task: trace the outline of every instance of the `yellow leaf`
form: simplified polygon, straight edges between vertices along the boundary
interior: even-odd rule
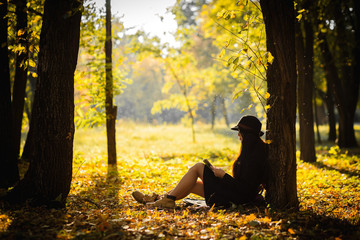
[[[225,49],[222,49],[221,53],[219,54],[219,58],[222,58],[225,54]]]
[[[295,233],[295,231],[293,229],[289,228],[288,231],[290,234],[294,235]]]
[[[257,60],[257,64],[260,65],[262,64],[262,60],[260,56]]]
[[[261,220],[266,223],[267,223],[271,222],[271,218],[270,218],[266,216],[266,217]]]
[[[300,14],[296,17],[298,20],[299,22],[302,18],[302,14]]]
[[[239,240],[246,240],[247,239],[246,235],[244,235],[240,237]]]
[[[217,18],[219,19],[223,17],[226,12],[226,10],[225,9],[221,9],[223,10],[217,13]]]
[[[271,53],[272,52],[268,52],[268,55],[267,60],[269,64],[272,64],[274,59],[274,58]]]
[[[33,72],[32,75],[32,77],[36,78],[37,77],[38,77],[37,73]]]
[[[236,18],[236,15],[234,11],[232,11],[230,17],[232,19]]]
[[[36,64],[31,58],[29,61],[29,66],[34,67],[36,66]]]
[[[302,13],[305,12],[305,9],[302,9],[298,11],[298,13]]]
[[[20,36],[24,34],[25,32],[25,30],[24,29],[20,29],[17,33],[17,36]]]
[[[225,47],[228,47],[230,45],[231,41],[231,39],[229,39],[226,44]]]
[[[270,97],[270,93],[266,92],[264,98],[267,99]]]

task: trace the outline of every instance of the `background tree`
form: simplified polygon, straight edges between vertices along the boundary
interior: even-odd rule
[[[200,87],[202,80],[201,75],[196,67],[196,62],[192,55],[182,51],[173,51],[164,59],[167,71],[165,79],[166,82],[163,87],[163,92],[168,93],[168,98],[155,102],[151,113],[156,113],[160,112],[164,109],[176,108],[187,112],[192,130],[192,134],[193,142],[196,142],[195,129],[195,113],[197,109],[200,98],[196,94],[196,90]],[[176,89],[172,88],[176,85]]]
[[[29,54],[28,33],[28,23],[27,6],[27,1],[17,0],[13,2],[15,2],[16,8],[16,46],[17,51],[16,54],[16,62],[15,77],[13,87],[12,110],[13,108],[13,125],[14,147],[14,151],[18,157],[20,153],[21,133],[23,116],[25,99],[26,87],[27,80],[28,74],[28,58]]]
[[[314,107],[315,121],[318,120],[318,123],[321,124],[327,123],[328,127],[328,141],[334,143],[335,143],[337,137],[336,128],[336,123],[335,106],[333,98],[333,95],[330,90],[329,83],[326,79],[323,67],[322,58],[322,54],[319,45],[319,41],[314,37],[314,56],[313,60],[314,66],[313,74],[314,90]],[[326,112],[325,118],[321,121],[319,116],[321,113],[317,110],[321,108],[321,105],[324,105]],[[317,15],[315,9],[312,15],[310,11],[310,16],[312,16],[312,23],[317,21]],[[318,143],[321,143],[320,132],[317,129],[317,135]],[[318,35],[317,34],[317,28],[315,23],[313,24],[314,32],[314,36]]]
[[[295,40],[296,44],[296,52],[298,76],[298,98],[299,120],[300,155],[300,158],[306,162],[316,162],[315,146],[314,127],[313,104],[312,105],[313,97],[313,56],[314,38],[313,27],[310,14],[312,1],[303,1],[302,5],[297,5],[300,13],[304,11],[303,6],[309,14],[300,21],[295,23],[296,36]],[[302,14],[298,16],[302,17]]]
[[[117,107],[113,105],[113,94],[114,90],[113,84],[112,61],[112,44],[111,11],[111,0],[106,0],[106,36],[105,45],[106,73],[105,98],[106,120],[107,135],[108,157],[108,165],[116,165],[116,130],[115,126],[117,114]]]
[[[326,78],[329,83],[329,90],[332,94],[339,114],[339,132],[338,143],[339,147],[357,147],[357,142],[355,138],[354,128],[355,112],[358,100],[359,92],[359,83],[360,83],[358,66],[359,54],[359,39],[357,39],[359,35],[359,17],[356,10],[357,5],[356,1],[331,1],[331,4],[325,0],[318,3],[318,31],[319,45],[321,49]]]
[[[31,198],[37,203],[48,203],[54,201],[63,205],[69,192],[72,175],[73,141],[74,133],[74,73],[77,61],[82,3],[76,0],[57,1],[53,0],[46,0],[45,4],[42,28],[40,38],[40,47],[37,85],[30,127],[30,132],[37,132],[33,135],[34,147],[34,154],[30,160],[30,166],[24,178],[8,195],[8,201],[16,202]]]
[[[294,5],[292,1],[288,0],[281,0],[271,1],[261,0],[260,2],[265,24],[267,48],[274,57],[273,63],[268,67],[267,76],[268,91],[271,95],[267,102],[270,106],[267,116],[267,139],[271,140],[268,153],[269,159],[269,176],[266,197],[269,203],[276,208],[298,208],[298,204],[296,180],[296,145],[295,141],[296,103],[296,68],[295,45],[294,16]]]
[[[27,33],[27,43],[26,45],[28,48],[27,60],[24,65],[27,69],[27,83],[25,95],[26,100],[24,103],[24,110],[26,114],[26,119],[22,118],[22,123],[28,125],[21,128],[23,129],[21,130],[28,129],[29,125],[35,92],[36,87],[37,75],[38,58],[40,37],[44,7],[44,0],[31,0],[27,7]],[[32,139],[32,135],[26,134],[26,139],[21,156],[22,159],[26,160],[30,159],[33,154]],[[18,49],[19,49],[21,54],[22,48],[17,48],[21,45],[16,45],[11,49],[13,49],[12,54],[14,60],[19,53]],[[12,35],[17,36],[17,32]],[[25,131],[21,133],[29,133]],[[16,42],[14,40],[14,45]],[[21,141],[19,144],[21,145]],[[24,114],[20,115],[23,116]]]
[[[216,60],[216,54],[218,54],[219,50],[214,44],[214,37],[205,37],[206,32],[202,28],[204,20],[201,16],[202,9],[208,5],[211,1],[202,0],[188,1],[178,0],[171,10],[174,15],[177,22],[180,35],[182,35],[183,45],[187,45],[188,50],[191,55],[193,55],[197,62],[196,67],[202,71],[205,77],[203,87],[197,94],[202,96],[202,100],[198,103],[198,116],[209,121],[208,116],[210,110],[211,125],[212,129],[214,128],[216,116],[218,110],[224,118],[226,125],[229,125],[229,118],[227,108],[226,99],[232,93],[226,84],[220,84],[228,79],[228,74],[223,75],[223,72],[221,68],[222,63]]]
[[[84,8],[84,12],[81,24],[81,31],[79,57],[77,69],[75,75],[75,110],[76,108],[75,122],[77,128],[98,126],[106,124],[106,109],[105,105],[106,99],[106,64],[106,60],[104,48],[106,37],[106,17],[102,17],[106,14],[104,9],[97,9],[94,3],[88,1]],[[127,50],[131,38],[125,32],[123,24],[119,18],[113,17],[112,22],[113,46],[112,50],[113,74],[113,94],[116,96],[123,92],[123,88],[132,82],[125,77],[131,67],[131,50]],[[129,56],[125,57],[126,53]]]
[[[11,94],[10,87],[9,55],[7,42],[8,40],[8,17],[7,19],[8,7],[7,0],[1,0],[0,5],[0,148],[1,152],[0,163],[0,188],[7,188],[12,186],[19,178],[16,155],[13,142],[12,121]]]

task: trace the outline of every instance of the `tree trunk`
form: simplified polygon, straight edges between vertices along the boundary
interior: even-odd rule
[[[115,127],[116,120],[117,110],[116,106],[113,106],[113,86],[112,63],[112,48],[111,17],[111,7],[110,0],[106,0],[106,37],[105,44],[106,66],[106,87],[105,91],[106,95],[105,103],[106,113],[107,140],[108,154],[108,165],[116,165],[117,158],[116,155],[116,125]]]
[[[33,107],[29,133],[34,133],[33,138],[34,155],[30,162],[29,169],[24,178],[7,196],[8,202],[19,202],[32,198],[36,204],[43,204],[56,203],[64,206],[66,198],[69,192],[72,176],[73,142],[74,132],[74,72],[76,67],[79,45],[81,10],[81,3],[76,0],[45,0],[43,21],[40,38],[40,46],[38,66],[38,78]]]
[[[311,24],[306,20],[304,20],[305,36],[305,44],[300,22],[295,24],[296,28],[296,54],[298,70],[298,79],[299,81],[298,86],[299,122],[300,130],[299,128],[300,148],[300,159],[306,162],[316,162],[314,128],[313,106],[312,102],[313,96],[313,33]]]
[[[334,109],[335,107],[332,95],[330,90],[329,81],[327,81],[327,91],[326,93],[318,89],[317,88],[315,93],[317,93],[321,96],[320,97],[324,103],[327,110],[327,114],[329,130],[328,137],[328,141],[333,142],[337,141],[336,140],[336,122],[335,113]],[[316,101],[316,97],[314,97],[314,101]]]
[[[0,188],[6,188],[10,187],[18,181],[19,177],[16,155],[14,150],[12,130],[12,118],[11,99],[10,82],[9,59],[8,45],[7,42],[8,32],[7,5],[7,0],[1,0],[0,3],[0,150],[1,154],[0,161]]]
[[[352,60],[355,64],[348,64],[349,55],[354,59],[352,55],[356,49],[356,45],[359,46],[359,43],[356,43],[355,47],[343,47],[347,46],[349,41],[348,38],[349,37],[347,28],[349,27],[345,22],[345,18],[343,13],[341,10],[343,1],[335,1],[337,7],[335,7],[335,16],[337,39],[337,44],[341,49],[339,52],[339,57],[341,61],[340,67],[341,75],[340,84],[342,85],[342,89],[335,89],[338,90],[343,90],[344,92],[342,102],[344,104],[345,116],[343,121],[339,120],[339,146],[341,145],[344,147],[357,147],[357,142],[355,137],[354,126],[354,122],[356,107],[358,99],[359,91],[359,75],[351,75],[354,73],[359,73],[358,69],[354,68],[356,61]],[[356,69],[353,73],[351,69]],[[344,125],[341,129],[340,124]]]
[[[335,106],[332,94],[331,93],[330,87],[329,85],[329,81],[327,81],[327,90],[325,102],[326,102],[326,106],[328,111],[328,115],[329,129],[328,141],[335,142],[337,137],[336,126],[335,110]]]
[[[36,88],[37,78],[34,77],[30,75],[28,78],[29,82],[30,90],[27,95],[27,105],[25,108],[27,115],[29,119],[29,123],[31,120],[31,116],[33,104],[33,101],[35,93]],[[28,132],[25,143],[24,145],[22,154],[21,159],[26,160],[32,159],[34,154],[33,149],[33,140],[32,135]],[[28,70],[32,71],[30,66]]]
[[[323,58],[326,78],[329,83],[330,90],[333,94],[338,111],[339,115],[339,133],[338,144],[340,148],[347,147],[356,147],[357,145],[354,132],[354,118],[355,110],[353,106],[353,100],[347,99],[346,100],[345,96],[349,96],[353,94],[352,90],[349,89],[347,85],[345,88],[341,85],[341,80],[338,74],[338,71],[334,61],[333,56],[330,51],[327,40],[326,36],[320,31],[319,36],[320,42],[320,46]],[[356,88],[355,84],[353,87],[358,90],[358,84]],[[347,92],[343,90],[347,88]],[[351,99],[355,99],[352,96]]]
[[[190,103],[188,99],[186,90],[184,91],[183,92],[185,99],[188,110],[188,112],[191,122],[192,131],[192,135],[193,143],[197,142],[196,141],[195,130],[195,120],[192,108],[191,107]]]
[[[313,105],[314,105],[315,122],[317,136],[318,144],[321,144],[322,142],[320,133],[319,128],[319,122],[318,109],[316,103],[316,90],[314,93]]]
[[[25,48],[25,51],[20,52],[16,57],[16,63],[15,78],[13,88],[13,98],[12,102],[13,120],[14,151],[18,159],[20,153],[21,135],[22,124],[24,108],[25,96],[27,77],[27,66],[28,52],[27,29],[27,12],[26,1],[20,0],[15,1],[16,6],[17,26],[16,25],[17,39],[18,37],[17,45]]]
[[[213,131],[215,123],[216,111],[216,101],[217,97],[215,96],[214,96],[212,101],[211,104],[211,128]]]
[[[274,57],[273,63],[268,66],[267,75],[268,91],[271,95],[267,102],[271,106],[268,112],[267,125],[268,132],[267,137],[271,142],[268,153],[269,167],[269,177],[266,192],[266,197],[271,206],[275,208],[286,209],[298,209],[298,205],[296,175],[296,144],[295,140],[296,104],[296,67],[295,44],[294,15],[294,6],[292,1],[288,0],[278,0],[272,1],[264,0],[260,0],[261,7],[264,19],[267,39],[267,48]]]
[[[227,127],[229,128],[229,122],[227,114],[227,110],[225,102],[225,98],[221,95],[220,101],[221,99],[222,110],[225,121]]]

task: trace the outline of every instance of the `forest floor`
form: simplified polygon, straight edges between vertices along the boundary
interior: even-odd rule
[[[134,201],[131,196],[132,191],[139,190],[148,193],[164,193],[174,187],[189,167],[207,157],[214,164],[230,171],[231,163],[238,153],[239,143],[235,132],[222,128],[211,131],[207,125],[197,125],[197,143],[192,143],[191,129],[180,126],[160,126],[154,127],[120,123],[117,132],[118,165],[116,169],[107,168],[106,159],[106,138],[104,129],[79,129],[75,135],[73,181],[65,209],[51,209],[44,207],[32,207],[28,205],[14,208],[0,208],[0,239],[178,239],[360,239],[360,156],[342,151],[335,147],[317,146],[317,163],[311,164],[298,160],[297,181],[298,197],[301,209],[297,212],[276,211],[268,207],[234,206],[230,209],[199,208],[186,206],[179,200],[175,210],[161,210],[148,208]],[[22,169],[27,164],[21,164]]]

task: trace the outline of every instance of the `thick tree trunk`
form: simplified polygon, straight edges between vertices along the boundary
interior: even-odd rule
[[[13,120],[14,150],[18,159],[20,153],[21,135],[22,124],[24,108],[25,98],[25,94],[27,78],[27,66],[28,52],[27,29],[27,12],[26,1],[20,0],[15,0],[16,8],[17,24],[16,29],[18,39],[17,44],[26,49],[16,56],[16,63],[15,78],[13,88],[13,98],[12,102]]]
[[[339,146],[348,147],[357,147],[357,142],[355,137],[354,126],[355,115],[356,107],[358,99],[359,91],[359,75],[352,75],[352,73],[359,72],[359,70],[354,68],[352,64],[348,64],[348,58],[356,51],[356,47],[342,47],[347,45],[349,40],[348,39],[349,36],[343,13],[341,10],[343,1],[335,1],[338,7],[335,7],[335,17],[337,37],[337,44],[342,48],[339,52],[339,57],[342,61],[340,65],[341,76],[340,83],[342,86],[342,88],[336,90],[343,90],[344,92],[342,101],[343,105],[344,103],[345,115],[344,119],[339,121]],[[359,47],[359,42],[355,44]],[[355,69],[355,72],[352,72],[352,69]],[[340,128],[340,124],[344,126]]]
[[[14,149],[12,130],[12,116],[11,101],[10,80],[8,46],[7,41],[8,33],[7,6],[7,0],[1,0],[0,3],[0,153],[1,151],[0,160],[0,188],[7,188],[12,186],[19,178],[16,155]]]
[[[108,165],[116,165],[117,158],[116,155],[116,124],[117,108],[113,104],[113,86],[112,63],[112,42],[111,37],[112,39],[111,28],[111,7],[110,0],[106,0],[106,39],[105,44],[106,66],[106,91],[105,89],[106,97],[105,103],[106,113],[107,140],[108,154]]]
[[[311,24],[306,20],[304,20],[305,36],[305,43],[304,40],[303,33],[301,29],[301,23],[296,23],[296,52],[298,71],[298,94],[299,122],[300,130],[299,128],[300,148],[300,159],[306,162],[315,162],[316,160],[315,148],[314,127],[313,104],[312,105],[313,93],[313,33]]]
[[[266,192],[266,197],[271,206],[275,208],[288,209],[298,209],[298,205],[296,175],[296,145],[295,141],[296,101],[296,67],[295,44],[294,17],[294,6],[292,1],[288,0],[276,0],[274,1],[262,0],[260,2],[264,18],[267,41],[267,48],[274,57],[274,62],[268,67],[267,74],[268,91],[270,95],[268,102],[271,106],[268,112],[267,125],[267,139],[271,140],[268,153],[269,161],[269,177]]]
[[[73,141],[74,133],[74,72],[76,67],[79,44],[81,11],[81,3],[76,0],[46,0],[45,2],[42,28],[40,38],[40,46],[38,72],[38,78],[30,126],[30,134],[34,132],[33,139],[34,156],[30,161],[29,169],[24,178],[8,195],[8,202],[18,202],[31,198],[37,203],[44,203],[55,202],[63,205],[69,192],[72,176]]]

